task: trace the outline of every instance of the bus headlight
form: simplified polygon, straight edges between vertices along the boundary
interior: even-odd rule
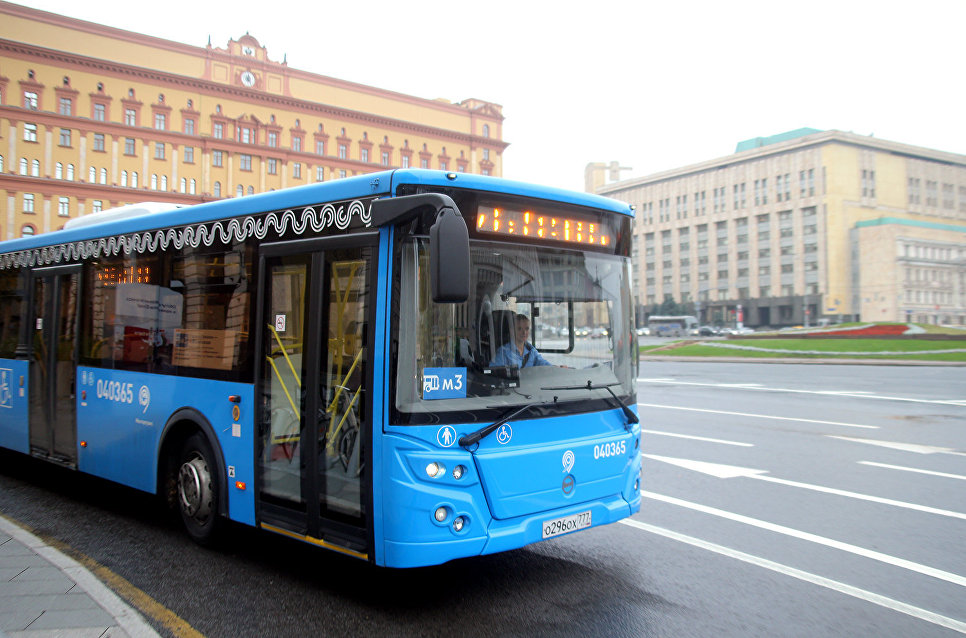
[[[466,468],[462,465],[458,465],[454,467],[452,475],[454,479],[458,480],[462,478],[466,470]]]
[[[465,519],[461,516],[454,518],[453,525],[453,530],[456,532],[460,532],[463,528],[465,524]]]
[[[442,464],[435,462],[431,462],[426,466],[425,470],[427,474],[430,478],[437,478],[441,476],[445,473],[445,468]]]
[[[448,515],[448,511],[446,507],[440,506],[442,507],[438,507],[434,514],[434,517],[436,521],[441,523],[445,521]]]

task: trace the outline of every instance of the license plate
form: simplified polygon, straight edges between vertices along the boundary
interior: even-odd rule
[[[590,527],[592,523],[591,518],[591,511],[586,511],[564,517],[544,521],[542,525],[543,529],[543,539],[551,538],[555,536]]]

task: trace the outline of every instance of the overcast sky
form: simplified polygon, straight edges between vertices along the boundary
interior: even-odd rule
[[[374,0],[334,2],[291,0],[282,2],[170,0],[149,9],[128,0],[20,0],[23,5],[197,46],[223,46],[249,31],[276,61],[286,56],[291,67],[426,98],[482,99],[503,105],[505,142],[504,176],[582,191],[586,163],[618,161],[631,169],[623,177],[636,177],[734,153],[737,141],[805,127],[844,130],[966,155],[966,84],[964,80],[966,0],[814,0],[799,2],[736,0],[646,1],[491,0],[487,2]]]

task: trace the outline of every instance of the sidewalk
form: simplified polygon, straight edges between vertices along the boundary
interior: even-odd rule
[[[0,515],[0,638],[160,638],[159,634],[133,609],[80,564]]]

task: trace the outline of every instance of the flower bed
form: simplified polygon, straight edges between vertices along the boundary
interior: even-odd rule
[[[802,336],[816,337],[837,336],[860,337],[891,337],[905,334],[909,330],[909,326],[905,324],[873,324],[859,327],[836,330],[821,331],[806,333]]]

